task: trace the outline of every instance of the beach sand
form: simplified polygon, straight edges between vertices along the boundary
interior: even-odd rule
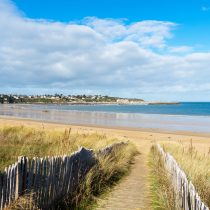
[[[135,143],[140,144],[145,141],[149,143],[156,141],[156,142],[163,141],[175,141],[190,142],[191,139],[195,144],[201,144],[210,145],[210,128],[209,133],[205,132],[180,131],[174,131],[161,129],[145,128],[136,128],[113,126],[109,126],[89,125],[83,124],[85,125],[66,124],[50,122],[43,121],[37,120],[32,120],[25,118],[18,118],[7,116],[0,116],[0,126],[20,126],[20,125],[33,127],[38,128],[53,129],[57,129],[64,130],[71,127],[73,132],[96,132],[105,133],[108,135],[126,137],[132,139]]]
[[[131,173],[109,194],[107,198],[100,200],[100,209],[113,209],[112,206],[116,209],[150,209],[149,205],[150,201],[149,190],[149,182],[148,178],[149,174],[148,157],[151,145],[154,143],[165,141],[170,142],[180,142],[188,147],[192,141],[194,147],[200,151],[207,153],[209,152],[210,144],[210,133],[206,133],[186,132],[161,130],[153,129],[137,129],[117,127],[102,127],[98,126],[76,125],[72,125],[51,123],[31,120],[25,119],[19,119],[11,117],[0,116],[0,127],[5,126],[28,126],[36,128],[48,129],[63,130],[70,128],[72,129],[72,132],[85,133],[89,133],[96,132],[102,134],[106,134],[107,136],[119,138],[123,140],[128,140],[132,142],[136,145],[138,149],[141,154],[137,158],[135,163],[132,167]],[[132,199],[127,199],[127,195],[131,195]],[[124,186],[128,186],[126,190]]]

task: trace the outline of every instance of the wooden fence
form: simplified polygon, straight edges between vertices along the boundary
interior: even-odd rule
[[[188,181],[186,174],[181,169],[174,158],[168,153],[164,151],[162,147],[158,144],[157,145],[157,150],[161,156],[163,160],[165,169],[170,175],[175,194],[176,194],[176,201],[177,209],[180,210],[209,210],[209,209],[201,200],[201,199],[196,191],[194,185],[190,182],[192,181]]]
[[[83,148],[69,156],[61,156],[40,158],[36,158],[30,159],[26,157],[19,157],[17,162],[5,169],[4,173],[0,173],[0,209],[2,210],[23,195],[30,195],[30,198],[38,208],[42,209],[46,209],[53,205],[56,201],[71,193],[75,192],[79,184],[85,177],[89,170],[96,164],[98,156],[107,154],[114,148],[124,145],[124,143],[118,143],[99,151],[97,155],[91,150]],[[33,209],[33,206],[29,206],[29,209]]]

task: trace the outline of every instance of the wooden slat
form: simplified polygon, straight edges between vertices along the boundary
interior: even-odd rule
[[[6,193],[7,187],[6,189],[7,181],[7,174],[6,173],[7,169],[6,168],[3,174],[3,181],[2,196],[2,207],[3,209],[6,205]]]
[[[39,166],[40,162],[38,158],[34,158],[35,165],[34,172],[34,181],[33,185],[34,193],[33,199],[36,205],[38,205],[38,200],[39,192],[38,194],[39,180],[39,170],[40,170]]]
[[[0,173],[0,209],[2,209],[2,195],[3,181],[3,176],[1,172]]]
[[[28,191],[32,190],[33,179],[34,173],[34,168],[35,160],[33,159],[31,160],[29,160],[28,163],[28,167],[27,182],[27,190],[30,190]]]

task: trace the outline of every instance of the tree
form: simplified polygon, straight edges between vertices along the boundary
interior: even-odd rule
[[[4,98],[2,97],[0,97],[0,103],[3,104],[4,102]]]
[[[10,95],[8,99],[8,103],[10,103],[10,104],[15,102],[15,98],[14,97]]]

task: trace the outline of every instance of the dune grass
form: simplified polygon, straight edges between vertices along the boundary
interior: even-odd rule
[[[6,127],[0,128],[0,170],[3,170],[7,166],[15,162],[18,156],[37,157],[71,154],[74,151],[78,150],[78,148],[82,146],[93,150],[97,153],[98,150],[115,143],[123,141],[122,139],[112,138],[95,133],[86,134],[80,134],[71,132],[71,128],[65,131],[30,128],[30,127],[19,126],[17,127]],[[122,148],[113,150],[109,155],[103,156],[99,156],[97,164],[91,169],[72,197],[67,196],[56,204],[56,209],[93,209],[93,204],[96,204],[96,197],[117,182],[121,177],[127,173],[134,157],[138,153],[136,148],[133,144],[129,143]],[[28,196],[23,196],[9,207],[8,209],[28,209]]]
[[[64,131],[54,130],[37,129],[28,127],[20,126],[14,127],[6,127],[0,128],[0,170],[4,170],[5,167],[15,162],[18,156],[36,157],[51,156],[69,154],[77,150],[82,146],[90,149],[97,150],[105,147],[113,143],[120,142],[120,139],[109,138],[105,135],[101,135],[96,133],[84,134],[72,133],[70,128]]]
[[[188,180],[191,180],[203,202],[209,206],[210,206],[210,153],[204,153],[197,149],[196,148],[191,141],[188,145],[183,145],[180,141],[180,143],[171,142],[169,143],[163,142],[162,145],[165,151],[169,152],[173,156],[184,171],[188,177]]]
[[[152,146],[151,149],[149,158],[150,174],[151,194],[151,204],[153,209],[156,210],[176,210],[175,201],[175,194],[173,193],[173,189],[170,180],[170,178],[164,168],[164,164],[160,155],[155,146]]]

